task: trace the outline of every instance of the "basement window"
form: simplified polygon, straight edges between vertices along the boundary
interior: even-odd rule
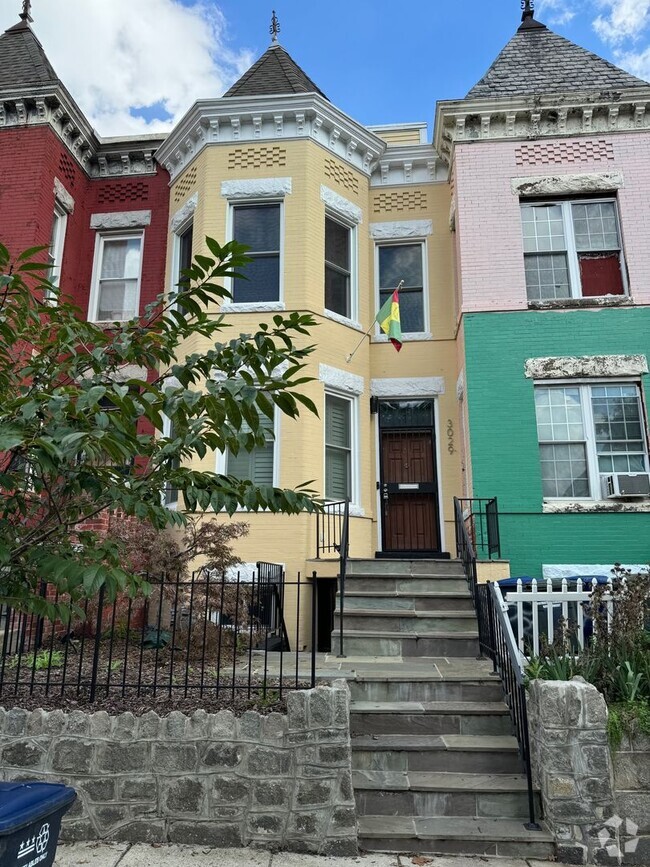
[[[527,294],[528,300],[532,302],[608,296],[625,296],[627,288],[616,201],[612,199],[582,200],[525,203],[521,205]]]

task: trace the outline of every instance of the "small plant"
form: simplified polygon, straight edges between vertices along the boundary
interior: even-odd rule
[[[613,749],[617,749],[620,745],[625,734],[632,739],[639,734],[650,736],[650,704],[643,702],[610,705],[609,710],[607,731],[610,745]]]
[[[110,665],[110,671],[113,672],[118,670],[122,668],[123,664],[123,660],[113,660]]]
[[[266,708],[276,705],[280,700],[280,694],[278,690],[274,689],[263,689],[258,701],[259,707]]]
[[[64,651],[55,650],[51,651],[47,650],[41,650],[36,653],[36,655],[32,652],[21,657],[17,655],[12,658],[7,664],[9,668],[17,668],[20,662],[21,668],[26,669],[32,668],[37,671],[44,670],[51,668],[59,668],[63,666],[65,658]]]

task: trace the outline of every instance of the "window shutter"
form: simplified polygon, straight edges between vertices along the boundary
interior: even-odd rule
[[[341,500],[346,499],[350,494],[349,475],[349,465],[350,457],[348,452],[342,450],[332,449],[327,449],[326,454],[326,497],[333,500]]]
[[[256,446],[250,453],[242,447],[237,455],[228,452],[226,468],[227,474],[245,480],[249,480],[258,485],[272,485],[274,469],[274,443],[273,439],[267,439],[265,446]],[[241,433],[251,432],[247,423],[242,422]]]
[[[348,401],[332,396],[328,396],[327,401],[327,410],[326,437],[328,445],[349,448],[350,444],[350,405]]]

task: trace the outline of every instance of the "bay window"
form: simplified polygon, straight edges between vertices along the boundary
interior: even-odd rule
[[[281,203],[237,204],[232,206],[232,235],[233,239],[249,248],[245,254],[251,261],[239,270],[243,277],[233,279],[233,303],[252,303],[279,302],[280,295]]]

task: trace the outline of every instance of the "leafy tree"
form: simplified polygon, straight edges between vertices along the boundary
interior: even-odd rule
[[[149,590],[142,578],[125,568],[116,541],[82,527],[107,508],[135,517],[159,530],[188,521],[183,512],[166,509],[160,493],[167,489],[179,489],[190,512],[234,513],[238,507],[290,514],[317,508],[308,483],[295,490],[278,489],[181,465],[212,451],[237,451],[263,444],[276,410],[296,418],[302,406],[316,413],[315,405],[297,389],[310,379],[304,375],[305,362],[314,348],[305,341],[315,320],[298,312],[274,316],[271,324],[260,324],[255,332],[217,343],[226,325],[213,306],[229,294],[221,284],[247,262],[242,245],[205,240],[212,256],[197,256],[184,278],[178,303],[160,298],[139,318],[105,327],[91,323],[47,281],[48,266],[37,261],[44,248],[28,249],[13,262],[6,248],[0,246],[0,601],[53,618],[66,616],[69,607],[41,597],[42,580],[74,599],[94,596],[104,584],[109,600],[121,591]],[[210,346],[205,350],[187,351],[196,346]]]

